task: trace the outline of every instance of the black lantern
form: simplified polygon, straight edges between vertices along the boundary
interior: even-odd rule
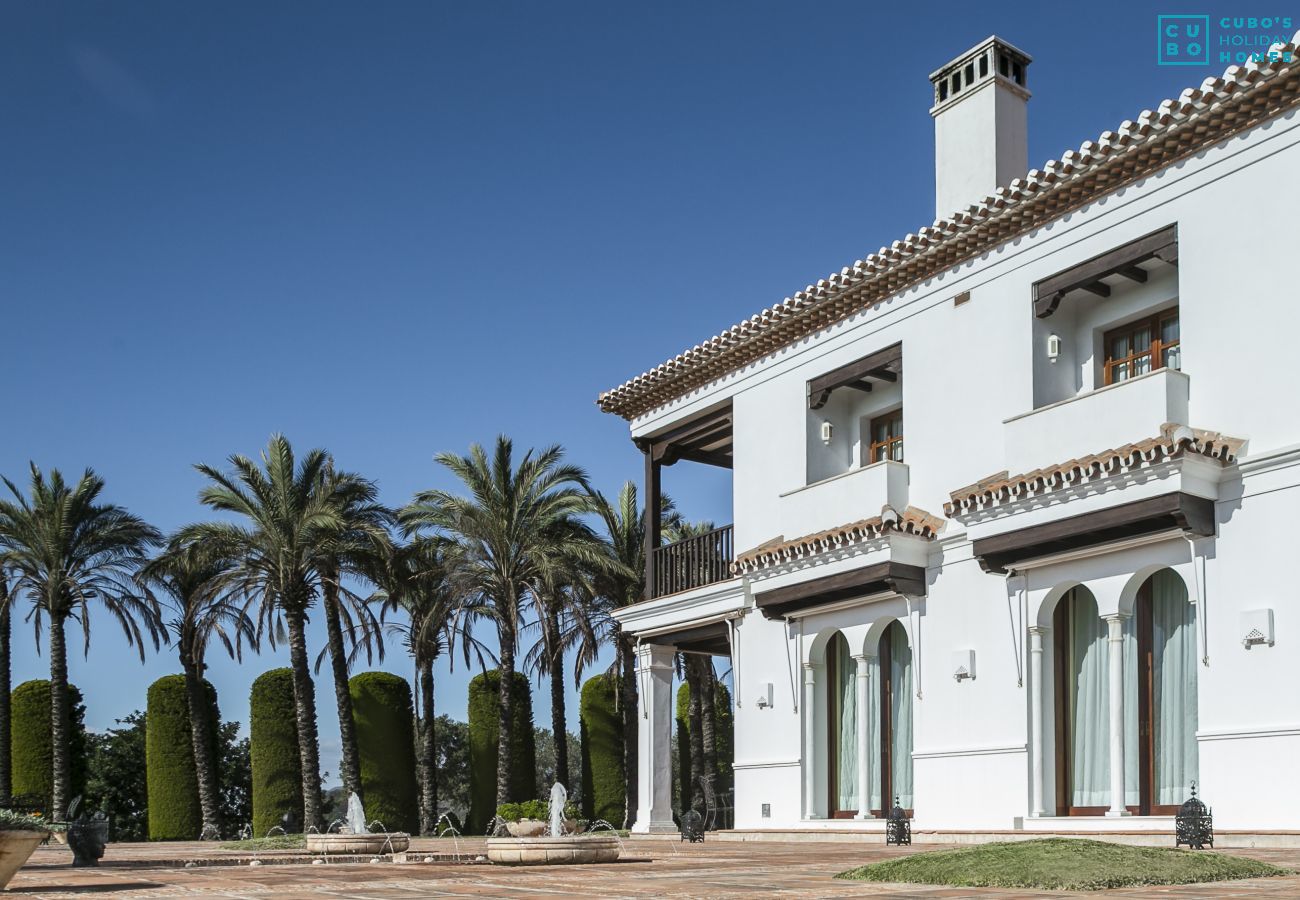
[[[897,796],[895,802],[886,819],[886,845],[911,845],[911,825],[910,820],[901,806]]]
[[[1196,782],[1191,784],[1191,797],[1182,804],[1176,816],[1176,847],[1186,844],[1190,849],[1204,849],[1206,845],[1213,847],[1213,826],[1212,813],[1196,795]]]
[[[680,827],[681,841],[704,842],[704,818],[697,810],[690,809],[681,816]]]

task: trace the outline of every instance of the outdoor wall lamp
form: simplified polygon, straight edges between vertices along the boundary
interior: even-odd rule
[[[1058,335],[1053,333],[1048,336],[1047,343],[1047,355],[1050,362],[1056,363],[1061,353],[1061,339]]]
[[[833,432],[833,426],[831,422],[827,421],[821,422],[820,435],[821,439],[824,444],[829,446],[832,440]]]

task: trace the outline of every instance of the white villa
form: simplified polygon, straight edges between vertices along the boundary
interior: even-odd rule
[[[646,461],[648,597],[618,613],[622,629],[636,637],[640,702],[638,834],[675,830],[671,800],[672,658],[677,651],[728,655],[734,676],[735,830],[750,834],[822,829],[880,833],[894,800],[911,812],[917,841],[1036,831],[1162,833],[1172,846],[1173,814],[1196,782],[1220,833],[1300,840],[1300,584],[1288,563],[1300,501],[1300,376],[1294,366],[1299,322],[1300,65],[1279,61],[1236,66],[1030,171],[1026,138],[1029,55],[993,36],[933,73],[938,220],[600,396],[600,408],[626,419]],[[658,535],[661,469],[682,462],[730,469],[735,525],[667,546]]]

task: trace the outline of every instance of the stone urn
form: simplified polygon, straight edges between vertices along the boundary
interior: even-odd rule
[[[550,828],[548,822],[536,819],[522,819],[517,822],[505,822],[505,827],[510,836],[518,838],[545,836]],[[565,834],[570,834],[576,831],[577,821],[573,819],[565,819],[564,824]]]
[[[49,836],[49,832],[34,830],[15,830],[0,830],[0,889],[6,887],[14,875],[27,861],[37,846]]]

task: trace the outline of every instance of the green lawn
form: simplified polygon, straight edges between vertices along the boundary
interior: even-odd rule
[[[1290,874],[1287,870],[1263,862],[1211,852],[1126,846],[1090,840],[1045,839],[1019,842],[993,843],[952,850],[926,852],[865,866],[838,874],[838,878],[878,882],[948,885],[966,887],[992,887],[1079,890],[1097,890],[1128,886],[1194,883]]]
[[[220,845],[221,849],[230,850],[245,850],[252,851],[275,850],[305,849],[305,834],[289,834],[225,842]]]

